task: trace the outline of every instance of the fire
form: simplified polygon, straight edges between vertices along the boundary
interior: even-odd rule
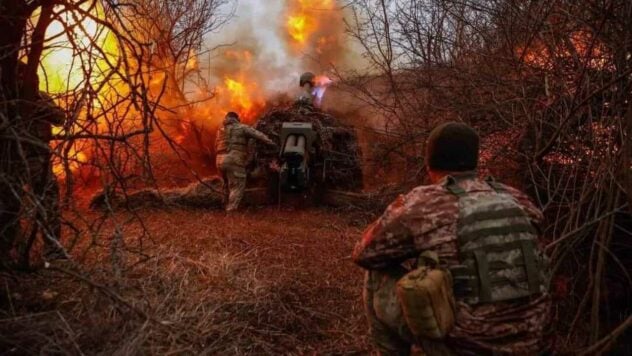
[[[250,121],[255,118],[259,110],[264,104],[264,99],[260,96],[258,86],[256,82],[248,82],[227,76],[224,80],[224,88],[220,88],[219,93],[218,91],[219,98],[217,98],[223,102],[224,109],[219,111],[221,115],[228,111],[236,111],[245,121]]]
[[[160,97],[160,105],[153,113],[168,136],[193,153],[212,151],[196,146],[199,141],[205,144],[213,141],[206,139],[221,123],[227,111],[236,111],[245,123],[253,123],[265,106],[267,98],[284,91],[291,76],[312,66],[305,61],[303,54],[318,54],[320,59],[333,63],[341,56],[343,32],[341,8],[335,0],[287,0],[284,15],[280,24],[284,31],[276,31],[275,35],[283,34],[286,46],[279,48],[282,53],[274,53],[274,59],[262,58],[259,44],[237,45],[217,56],[209,57],[207,67],[205,58],[199,56],[199,48],[193,50],[177,63],[167,55],[163,56],[159,44],[147,49],[151,54],[150,62],[137,63],[132,60],[121,73],[142,73],[133,80],[142,80],[146,86],[150,101]],[[56,21],[47,30],[47,48],[42,57],[42,90],[55,94],[64,99],[57,103],[75,117],[73,125],[55,131],[55,135],[108,136],[120,136],[143,127],[140,110],[129,100],[130,83],[119,76],[108,67],[133,56],[123,56],[128,49],[126,42],[120,42],[104,28],[99,20],[105,17],[102,8],[94,9],[90,19],[60,7]],[[103,155],[92,138],[78,139],[51,143],[57,154],[62,153],[67,160],[55,159],[54,172],[59,178],[68,173],[82,173],[85,165],[100,166]],[[325,77],[318,77],[315,95],[320,101],[331,80]],[[162,132],[150,135],[153,150],[160,146],[164,138]],[[147,28],[154,28],[152,18],[138,20],[148,22]],[[151,44],[153,33],[147,33],[146,43]],[[93,102],[76,104],[85,99]],[[84,99],[84,91],[91,96]]]
[[[88,162],[88,155],[82,151],[78,151],[76,147],[72,146],[67,156],[67,164],[68,170],[72,173],[76,173],[82,165]],[[64,177],[66,174],[66,167],[64,163],[58,156],[53,158],[53,174],[59,177]]]
[[[313,92],[314,97],[315,95],[315,102],[317,106],[321,105],[324,95],[328,86],[334,82],[330,78],[325,75],[319,75],[314,79],[315,85]]]
[[[119,55],[116,43],[110,31],[98,25],[96,19],[76,14],[69,10],[59,15],[63,22],[55,19],[46,30],[45,38],[53,40],[47,41],[45,50],[42,55],[41,65],[39,69],[39,78],[46,78],[40,82],[40,89],[51,93],[62,94],[80,86],[83,82],[103,74],[98,69],[92,72],[92,78],[86,78],[81,65],[89,66],[88,60],[83,61],[75,52],[76,48],[70,47],[71,39],[76,47],[89,53],[92,58],[101,56],[93,49],[95,44],[100,47],[108,58],[101,58],[97,61],[97,65],[107,59],[111,60]],[[104,17],[101,10],[95,9],[96,18]],[[67,32],[66,28],[70,28],[73,32]],[[33,21],[40,15],[35,14]],[[78,18],[81,25],[78,25]]]
[[[587,31],[579,30],[570,34],[569,41],[562,45],[552,46],[548,45],[543,41],[535,41],[531,43],[529,48],[522,47],[518,47],[516,53],[527,64],[534,67],[544,69],[553,69],[556,61],[561,62],[568,59],[576,58],[582,61],[586,61],[585,66],[597,69],[605,69],[607,61],[608,52],[604,45],[598,40],[594,38],[594,34]]]
[[[265,103],[265,99],[264,94],[257,80],[260,76],[255,74],[257,69],[253,67],[253,54],[247,50],[229,50],[224,52],[224,54],[222,58],[224,62],[218,66],[221,68],[221,81],[215,85],[213,91],[215,95],[213,99],[198,109],[198,116],[212,126],[217,125],[221,122],[226,112],[231,111],[237,112],[244,121],[252,122],[263,107]]]
[[[294,0],[289,2],[289,11],[287,17],[286,27],[288,35],[299,49],[303,49],[307,45],[312,44],[317,47],[328,42],[327,37],[319,33],[322,28],[327,25],[326,19],[335,7],[335,2],[332,0]]]
[[[296,41],[301,44],[305,42],[307,38],[306,23],[306,18],[302,16],[290,16],[288,19],[288,31],[291,37]]]
[[[107,61],[115,62],[118,57],[118,47],[113,35],[105,28],[98,24],[98,20],[104,17],[103,10],[97,6],[90,10],[93,17],[82,15],[78,12],[68,10],[60,13],[57,19],[52,22],[48,27],[45,34],[46,41],[38,72],[40,79],[40,90],[57,96],[56,104],[70,111],[78,111],[70,114],[79,117],[70,127],[61,128],[57,127],[53,128],[53,134],[62,135],[82,132],[85,123],[81,122],[85,116],[84,102],[74,103],[66,98],[66,94],[80,92],[91,83],[102,81],[106,75]],[[60,149],[64,151],[65,164],[57,154],[53,160],[53,173],[62,179],[68,171],[75,174],[81,165],[89,161],[91,146],[82,140],[77,140],[68,147],[61,147],[59,142],[50,142],[51,148],[59,153]],[[92,108],[100,109],[98,102],[105,102],[109,91],[116,89],[109,85],[102,87],[97,94],[99,99],[91,104]],[[40,13],[35,13],[31,20],[34,24],[38,19]],[[89,67],[89,72],[83,70]],[[97,126],[103,124],[97,121]],[[83,52],[82,56],[76,52]],[[64,9],[59,6],[59,11]]]
[[[248,93],[244,84],[230,78],[225,78],[225,84],[231,96],[230,104],[234,106],[241,108],[241,110],[248,111],[253,107],[253,103]]]

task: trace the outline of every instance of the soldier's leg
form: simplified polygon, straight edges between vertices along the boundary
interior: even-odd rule
[[[21,234],[20,224],[20,219],[21,201],[19,197],[20,193],[16,191],[20,185],[5,182],[0,182],[0,268],[9,266],[12,262],[10,252],[14,246],[15,239]]]
[[[228,203],[229,199],[229,192],[230,194],[228,175],[227,175],[225,170],[219,170],[223,183],[223,191],[222,202],[224,207],[226,207]]]
[[[44,241],[44,256],[48,259],[62,259],[69,257],[60,242],[61,236],[61,215],[59,204],[59,187],[57,179],[52,171],[51,167],[47,168],[48,173],[41,198],[43,209],[40,216],[42,217],[42,234]]]
[[[410,355],[412,343],[412,338],[404,319],[397,299],[395,286],[397,281],[405,272],[399,269],[384,271],[367,271],[365,278],[364,301],[367,316],[369,323],[371,336],[381,355]]]
[[[244,192],[246,185],[246,174],[245,169],[239,167],[229,171],[229,179],[228,177],[230,191],[228,204],[225,211],[234,211],[238,209],[244,194]]]

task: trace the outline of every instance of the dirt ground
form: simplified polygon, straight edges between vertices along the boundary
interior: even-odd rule
[[[350,261],[351,250],[369,219],[359,214],[321,209],[297,210],[280,210],[270,207],[227,216],[222,212],[199,209],[142,209],[136,213],[120,212],[111,217],[123,228],[116,230],[111,220],[96,234],[65,232],[81,241],[73,251],[73,257],[78,263],[13,275],[0,275],[0,350],[7,354],[43,353],[88,354],[366,354],[370,351],[361,299],[362,271]],[[95,226],[99,222],[89,214],[83,224]]]

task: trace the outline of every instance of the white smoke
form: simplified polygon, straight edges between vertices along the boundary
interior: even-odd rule
[[[287,45],[282,32],[284,19],[285,0],[244,0],[236,2],[235,14],[231,21],[216,32],[208,34],[204,45],[209,49],[217,48],[208,54],[205,61],[203,57],[200,62],[201,72],[210,74],[209,83],[216,84],[221,82],[222,78],[213,77],[219,72],[215,70],[222,60],[221,53],[226,49],[243,50],[248,50],[252,52],[256,75],[259,87],[269,96],[280,92],[293,93],[298,87],[298,78],[303,71],[301,58],[291,53],[291,49]],[[210,70],[205,69],[210,65]]]

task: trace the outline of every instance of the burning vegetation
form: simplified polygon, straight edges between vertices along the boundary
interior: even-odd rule
[[[348,262],[348,255],[363,226],[396,195],[426,181],[423,143],[432,126],[449,120],[466,121],[482,136],[481,171],[527,191],[545,215],[546,250],[554,266],[555,331],[551,337],[555,352],[595,354],[610,350],[628,354],[632,348],[623,336],[630,328],[632,199],[632,7],[629,1],[502,1],[485,3],[444,0],[383,2],[320,0],[261,1],[261,5],[241,5],[231,0],[133,0],[125,5],[116,0],[46,1],[0,0],[0,223],[2,259],[0,305],[0,349],[20,352],[135,353],[203,352],[244,354],[369,352],[359,298],[360,279]],[[278,149],[251,146],[251,180],[246,196],[251,208],[244,216],[227,216],[207,210],[221,207],[224,187],[215,170],[215,137],[227,111],[236,111],[244,122],[278,140]],[[70,267],[52,268],[36,274],[16,274],[4,261],[15,261],[23,271],[41,267],[45,237],[54,234],[57,226],[74,261]],[[338,210],[257,208],[265,202],[279,204],[282,190],[292,191],[306,179],[321,185],[306,185],[296,196],[310,195],[336,206]],[[314,108],[294,104],[300,73],[315,70]],[[42,106],[62,109],[63,123],[42,122],[36,115]],[[308,169],[282,183],[286,173],[306,162]]]

